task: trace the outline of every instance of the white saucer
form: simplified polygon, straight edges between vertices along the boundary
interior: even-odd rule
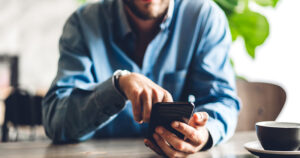
[[[253,154],[258,156],[262,158],[267,157],[274,158],[272,157],[281,158],[300,158],[300,151],[278,151],[268,150],[264,150],[259,141],[251,141],[253,142],[249,142],[245,144],[244,145],[244,146],[247,150]]]

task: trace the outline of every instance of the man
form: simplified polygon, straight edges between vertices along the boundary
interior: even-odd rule
[[[157,102],[187,101],[190,96],[195,98],[195,112],[188,124],[177,122],[172,122],[172,127],[185,135],[185,140],[180,139],[162,127],[157,127],[153,136],[158,146],[154,146],[155,143],[145,139],[144,143],[159,154],[164,154],[170,157],[183,157],[201,150],[205,150],[228,139],[234,132],[239,108],[239,103],[236,97],[234,75],[229,60],[228,53],[231,41],[231,37],[227,22],[223,12],[211,0],[102,0],[97,3],[84,6],[78,10],[70,17],[65,25],[60,41],[60,56],[57,75],[43,102],[43,120],[47,135],[55,142],[82,141],[92,137],[132,137],[146,135],[152,105]]]

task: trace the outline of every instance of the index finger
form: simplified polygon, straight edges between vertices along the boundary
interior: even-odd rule
[[[162,102],[173,102],[173,97],[172,96],[168,91],[164,90],[164,96]]]

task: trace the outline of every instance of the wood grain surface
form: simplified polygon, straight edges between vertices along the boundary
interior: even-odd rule
[[[144,145],[142,138],[132,138],[130,139],[100,139],[102,140],[93,139],[88,141],[75,144],[55,145],[51,144],[50,140],[39,141],[33,142],[25,142],[3,143],[0,144],[0,158],[66,158],[73,157],[78,158],[82,157],[87,158],[154,158],[159,156],[157,155]],[[208,151],[203,152],[199,152],[189,157],[214,158],[256,158],[244,149],[243,144],[257,139],[254,132],[251,132],[241,132],[237,133],[226,143],[217,146],[213,148]]]

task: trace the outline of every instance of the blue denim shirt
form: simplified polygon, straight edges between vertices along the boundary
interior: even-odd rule
[[[189,95],[195,96],[196,111],[206,111],[210,117],[206,126],[211,136],[214,145],[228,139],[234,132],[240,107],[235,90],[235,76],[229,61],[229,52],[231,41],[231,36],[226,18],[222,10],[213,2],[209,0],[176,0],[170,4],[166,18],[161,24],[159,32],[147,47],[141,68],[131,58],[134,52],[136,37],[129,24],[124,10],[122,0],[102,0],[96,3],[85,5],[72,14],[66,23],[59,44],[60,55],[57,75],[43,101],[43,121],[47,135],[54,141],[64,142],[71,141],[81,141],[93,137],[133,137],[146,135],[147,123],[140,125],[134,121],[130,101],[126,101],[113,85],[111,79],[113,72],[119,69],[124,69],[142,74],[170,92],[175,101],[187,101]]]

